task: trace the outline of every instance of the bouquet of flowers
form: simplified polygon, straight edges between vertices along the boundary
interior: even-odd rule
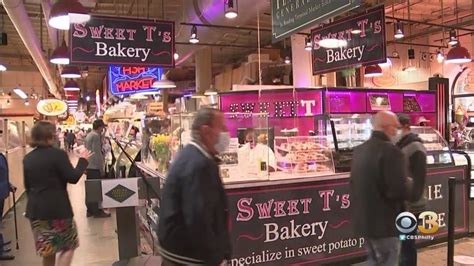
[[[150,142],[150,146],[156,161],[157,161],[158,166],[157,170],[163,173],[167,171],[169,166],[170,160],[170,151],[169,147],[170,137],[167,135],[163,134],[159,134],[151,137]]]

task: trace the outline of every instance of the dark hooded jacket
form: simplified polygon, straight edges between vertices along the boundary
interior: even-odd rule
[[[386,135],[382,132],[378,131],[374,131],[370,139],[361,145],[356,147],[353,154],[350,179],[351,185],[351,207],[354,211],[354,227],[356,233],[366,237],[376,239],[380,238],[395,237],[399,235],[395,222],[397,216],[404,211],[404,203],[410,194],[410,183],[406,173],[405,159],[402,153],[395,145],[391,143]]]
[[[404,154],[408,162],[408,175],[413,181],[413,188],[407,206],[409,211],[416,214],[423,212],[426,208],[427,200],[424,196],[424,189],[426,181],[427,168],[426,157],[426,150],[420,137],[412,132],[402,137],[397,144]]]

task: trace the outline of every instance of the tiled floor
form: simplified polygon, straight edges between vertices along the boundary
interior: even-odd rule
[[[69,195],[72,203],[79,235],[80,246],[75,253],[72,266],[83,266],[87,265],[96,266],[101,266],[110,265],[118,258],[117,239],[115,232],[116,227],[114,214],[111,218],[100,219],[86,218],[86,210],[84,202],[84,182],[82,179],[78,184],[69,186]],[[14,224],[13,217],[13,212],[10,212],[4,220],[4,228],[2,230],[6,239],[12,240],[12,254],[16,256],[15,261],[1,261],[0,266],[32,266],[41,265],[41,258],[36,256],[33,239],[30,226],[28,220],[23,216],[26,200],[22,199],[17,206],[17,215],[20,250],[15,250]]]

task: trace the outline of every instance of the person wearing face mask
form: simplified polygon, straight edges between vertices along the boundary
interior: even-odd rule
[[[89,164],[86,171],[86,176],[87,180],[100,179],[105,178],[105,156],[103,146],[103,134],[105,133],[106,125],[101,119],[98,119],[93,122],[93,130],[86,137],[84,143],[86,149],[90,151],[92,155],[89,160]],[[87,217],[102,218],[106,218],[111,216],[110,214],[105,212],[99,208],[99,202],[86,202],[87,212]],[[88,198],[86,194],[86,199]]]
[[[226,196],[219,172],[217,155],[226,151],[230,142],[230,138],[223,114],[219,110],[205,108],[198,111],[191,128],[192,141],[181,150],[171,165],[162,192],[158,230],[158,235],[162,265],[166,266],[185,265],[224,265],[224,261],[230,259],[231,253],[229,234],[227,230],[228,209]]]
[[[424,196],[424,189],[426,181],[427,167],[426,150],[421,139],[418,135],[411,132],[410,119],[407,115],[401,114],[398,117],[401,126],[400,135],[400,139],[397,143],[398,148],[403,152],[408,161],[408,174],[413,180],[413,188],[412,193],[407,202],[408,211],[409,211],[418,217],[421,212],[425,211],[427,203],[427,200]],[[400,266],[417,266],[417,252],[414,239],[408,239],[402,242],[400,261]],[[416,234],[416,231],[411,234]]]
[[[397,216],[404,211],[404,201],[410,198],[411,182],[406,172],[406,163],[403,153],[393,143],[400,125],[395,114],[388,111],[383,111],[376,114],[373,118],[373,131],[370,139],[354,149],[350,175],[351,191],[351,206],[354,211],[354,229],[357,234],[367,238],[368,265],[398,266],[401,243],[399,239],[400,232],[397,230],[395,222]]]

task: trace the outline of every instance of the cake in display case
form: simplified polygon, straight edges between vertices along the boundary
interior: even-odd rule
[[[334,164],[331,149],[326,137],[312,136],[298,136],[296,137],[275,137],[275,144],[277,167],[278,170],[289,174],[305,174],[310,173],[321,174],[321,175],[334,173]]]

